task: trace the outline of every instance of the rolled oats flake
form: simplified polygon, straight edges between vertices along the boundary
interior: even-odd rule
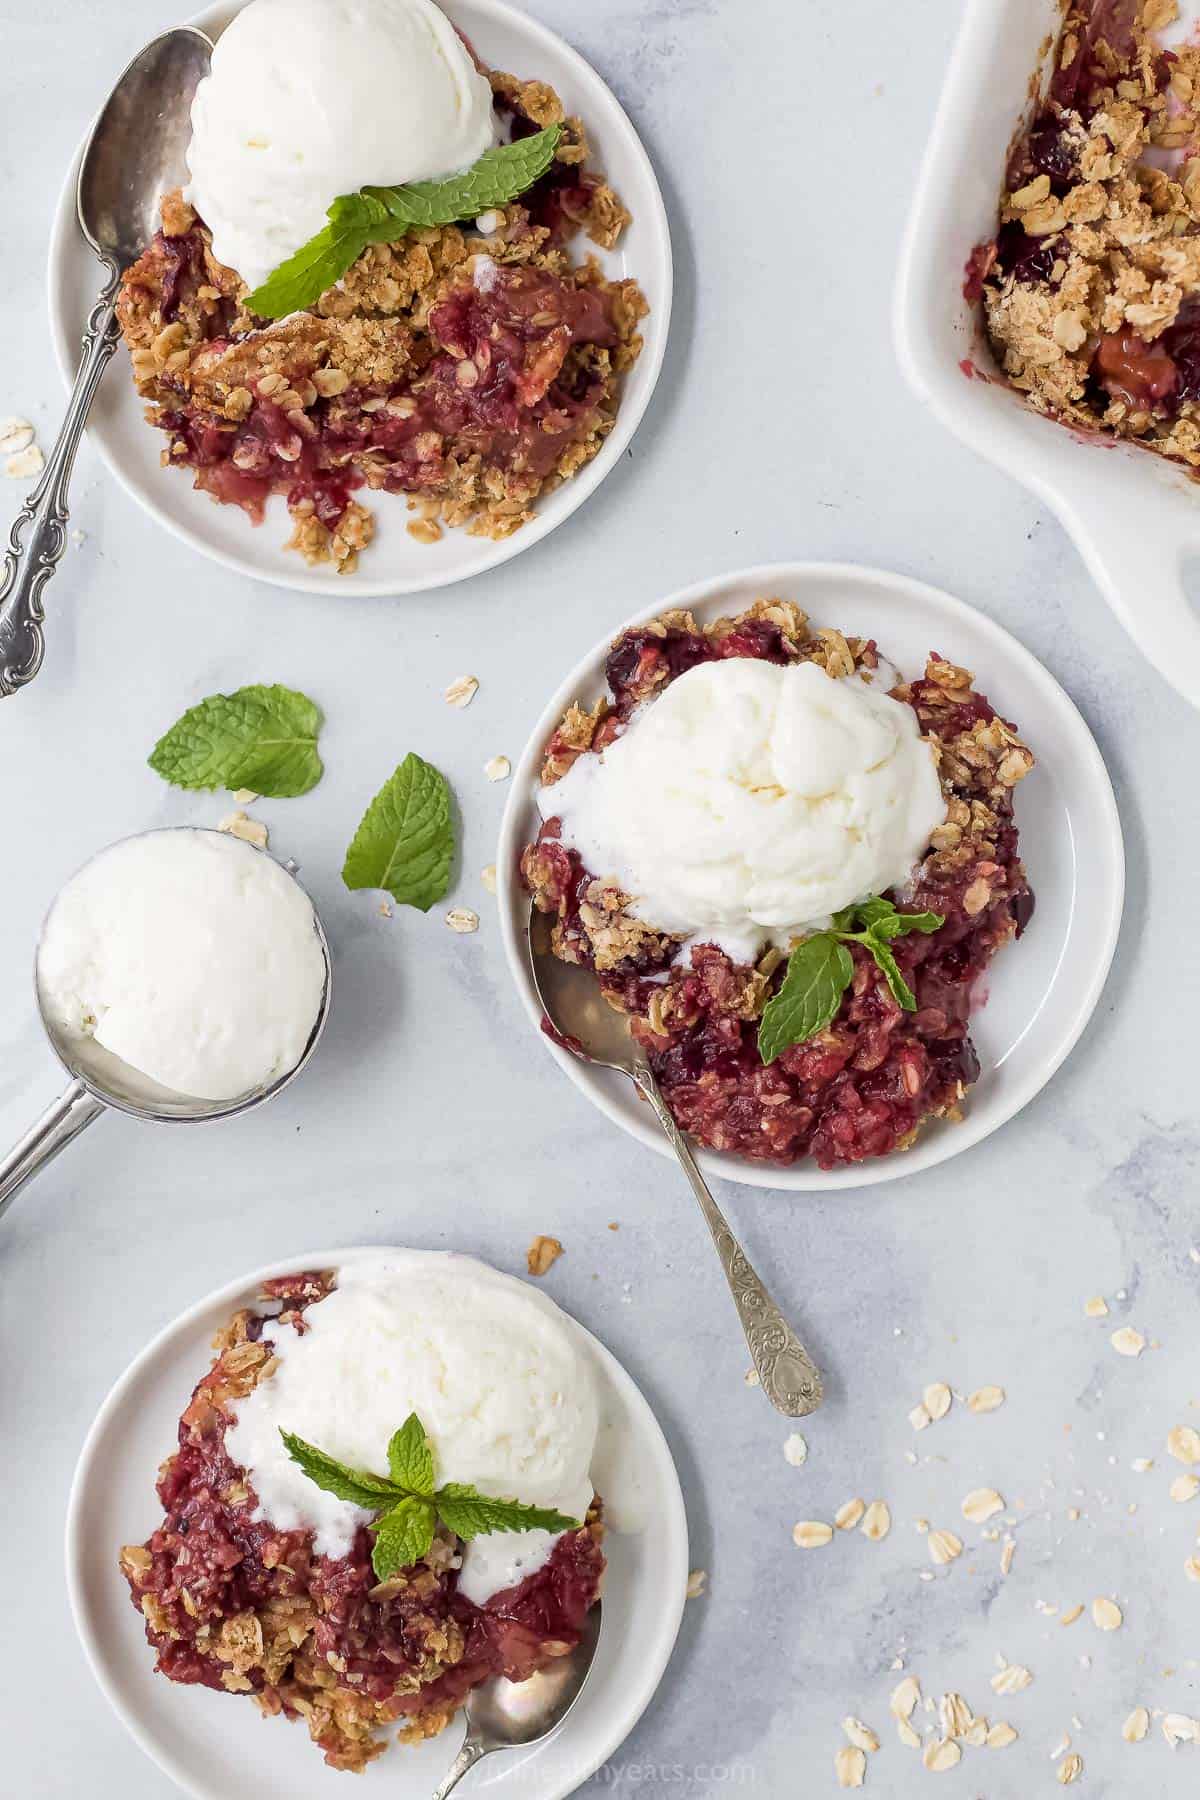
[[[244,811],[238,809],[226,815],[218,821],[217,830],[230,835],[250,844],[260,850],[265,850],[268,843],[268,828],[263,822],[249,818]]]
[[[843,1789],[860,1789],[864,1784],[866,1769],[866,1757],[861,1749],[851,1745],[847,1745],[839,1748],[835,1754],[834,1763],[838,1786]]]
[[[1191,1501],[1200,1490],[1200,1478],[1193,1474],[1186,1474],[1175,1477],[1171,1482],[1169,1490],[1170,1498],[1177,1503],[1185,1503]]]
[[[908,1413],[908,1421],[913,1430],[920,1431],[925,1429],[931,1424],[931,1417],[924,1404],[918,1404]]]
[[[458,709],[464,709],[469,706],[476,694],[480,685],[478,679],[472,675],[465,675],[457,678],[448,685],[444,691],[444,698],[446,703]]]
[[[894,1689],[889,1702],[889,1709],[894,1717],[902,1719],[910,1718],[920,1699],[920,1687],[918,1679],[913,1676],[906,1676]]]
[[[1083,1614],[1084,1606],[1080,1603],[1072,1606],[1063,1614],[1059,1622],[1061,1626],[1068,1626],[1076,1622]]]
[[[1090,1318],[1101,1318],[1107,1316],[1109,1310],[1106,1300],[1101,1296],[1094,1296],[1086,1301],[1084,1308],[1085,1315]]]
[[[1003,1388],[995,1385],[988,1385],[975,1390],[969,1395],[967,1403],[969,1410],[975,1414],[985,1414],[998,1409],[1004,1402],[1006,1397]]]
[[[1149,1712],[1145,1706],[1139,1705],[1132,1710],[1123,1723],[1121,1734],[1124,1741],[1128,1743],[1142,1742],[1147,1735],[1150,1723]]]
[[[0,418],[0,456],[11,456],[25,449],[33,443],[35,433],[34,428],[28,420],[15,416]]]
[[[511,764],[507,756],[501,755],[495,755],[485,766],[484,772],[489,782],[500,782],[506,780],[511,773]]]
[[[26,479],[37,475],[43,470],[45,461],[42,451],[37,445],[31,443],[21,450],[7,458],[4,467],[6,477],[14,479]]]
[[[991,1679],[990,1685],[996,1694],[1006,1696],[1021,1692],[1030,1686],[1033,1680],[1032,1672],[1023,1665],[1005,1663]]]
[[[822,1521],[807,1520],[796,1522],[792,1533],[794,1544],[803,1549],[809,1549],[823,1547],[831,1541],[833,1536],[833,1527]]]
[[[1140,1356],[1146,1345],[1145,1337],[1134,1328],[1128,1326],[1117,1329],[1112,1335],[1110,1341],[1114,1349],[1123,1356],[1136,1358]]]
[[[497,891],[497,869],[494,863],[485,866],[481,872],[481,882],[486,892],[494,895]]]
[[[783,1447],[783,1453],[786,1461],[792,1466],[797,1467],[801,1466],[806,1462],[808,1454],[808,1443],[800,1433],[791,1433],[785,1441]]]
[[[1176,1713],[1167,1713],[1162,1720],[1162,1729],[1169,1745],[1174,1749],[1181,1743],[1200,1743],[1200,1720],[1189,1716]]]
[[[468,934],[477,931],[480,923],[479,915],[470,909],[464,908],[456,908],[446,912],[445,921],[451,930],[460,934]]]
[[[1091,1610],[1093,1621],[1099,1630],[1110,1632],[1119,1629],[1123,1623],[1123,1613],[1117,1603],[1110,1596],[1099,1596],[1093,1601]]]
[[[1004,1500],[994,1488],[978,1488],[967,1494],[960,1505],[963,1515],[969,1522],[980,1524],[1004,1509]]]
[[[929,1771],[936,1773],[947,1772],[957,1766],[961,1759],[962,1751],[958,1743],[952,1739],[932,1740],[926,1745],[922,1755],[923,1766]]]
[[[1078,1780],[1083,1771],[1083,1760],[1079,1754],[1072,1752],[1058,1766],[1056,1773],[1057,1782],[1062,1785],[1070,1785]]]
[[[891,1528],[891,1517],[889,1508],[884,1501],[876,1499],[867,1506],[860,1528],[863,1534],[871,1541],[880,1541],[887,1536]]]
[[[707,1571],[703,1569],[696,1569],[689,1572],[686,1587],[686,1599],[693,1599],[704,1597],[706,1591]]]
[[[1200,1464],[1200,1431],[1190,1425],[1175,1426],[1168,1434],[1167,1448],[1172,1458],[1189,1465]]]
[[[986,1745],[990,1748],[1005,1748],[1017,1740],[1018,1734],[1014,1727],[1006,1721],[996,1721],[990,1727],[986,1736]]]
[[[930,1531],[928,1542],[929,1553],[933,1562],[940,1566],[946,1566],[961,1554],[963,1546],[961,1540],[952,1532],[942,1529]]]
[[[862,1721],[853,1715],[849,1715],[842,1719],[842,1727],[851,1745],[867,1753],[874,1753],[880,1749],[880,1741],[874,1731]]]
[[[931,1420],[938,1421],[945,1417],[951,1406],[952,1397],[950,1387],[941,1381],[925,1386],[922,1397],[923,1404]]]
[[[861,1520],[866,1509],[864,1500],[855,1496],[844,1503],[835,1513],[834,1524],[840,1530],[846,1531],[853,1530]]]

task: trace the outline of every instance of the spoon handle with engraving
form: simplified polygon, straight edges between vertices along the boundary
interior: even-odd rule
[[[706,1220],[740,1318],[747,1343],[763,1391],[774,1406],[787,1416],[802,1417],[818,1409],[823,1397],[822,1379],[810,1356],[769,1295],[713,1197],[646,1061],[639,1057],[631,1072],[639,1089],[650,1104],[672,1144]]]

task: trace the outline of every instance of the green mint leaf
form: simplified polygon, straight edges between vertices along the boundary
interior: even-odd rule
[[[377,1577],[381,1582],[401,1569],[411,1566],[426,1556],[432,1544],[436,1520],[433,1502],[417,1496],[406,1496],[373,1525],[375,1536],[372,1554],[372,1566]]]
[[[246,297],[246,309],[260,318],[277,319],[311,307],[353,264],[371,240],[356,211],[343,217],[339,223],[330,223],[272,272],[265,282]]]
[[[368,244],[395,242],[411,229],[449,224],[507,203],[528,189],[550,168],[562,129],[556,124],[528,137],[487,150],[469,170],[441,181],[365,188],[360,193],[337,197],[328,210],[329,224],[288,259],[246,298],[246,307],[259,317],[276,318],[311,307],[349,269]]]
[[[893,912],[890,916],[876,920],[870,927],[871,935],[889,942],[895,938],[913,933],[928,935],[938,931],[945,922],[944,916],[932,911],[918,913]]]
[[[395,187],[365,187],[363,195],[382,204],[393,227],[385,242],[414,227],[430,227],[470,218],[512,200],[532,186],[551,167],[562,130],[557,123],[527,137],[488,149],[469,170],[444,180],[410,183]]]
[[[447,893],[455,845],[449,788],[442,774],[414,753],[409,754],[369,805],[346,854],[342,876],[349,889],[374,888],[387,890],[397,902],[426,911]]]
[[[834,914],[831,927],[839,933],[852,933],[857,930],[868,929],[894,916],[897,911],[892,902],[880,896],[869,896]]]
[[[411,1414],[392,1437],[388,1446],[388,1460],[391,1477],[396,1485],[418,1495],[432,1495],[434,1487],[434,1465],[432,1448],[423,1426],[415,1413]]]
[[[151,767],[168,782],[185,789],[245,788],[269,797],[293,797],[309,792],[324,772],[316,744],[323,717],[315,703],[302,693],[280,686],[252,685],[230,694],[212,694],[187,711],[159,740],[148,759]]]
[[[916,998],[902,975],[894,954],[887,943],[881,938],[868,934],[864,941],[866,946],[885,978],[893,996],[903,1010],[916,1011]]]
[[[290,1457],[318,1487],[336,1497],[375,1512],[389,1508],[397,1497],[397,1491],[392,1483],[367,1471],[355,1470],[341,1463],[295,1435],[281,1430],[280,1434]]]
[[[449,1483],[437,1490],[434,1499],[439,1517],[456,1536],[465,1540],[496,1531],[521,1531],[535,1529],[558,1532],[580,1528],[582,1522],[552,1509],[541,1508],[511,1499],[499,1499],[484,1495],[468,1484]]]
[[[770,1064],[786,1049],[812,1037],[829,1023],[839,1010],[841,998],[853,975],[853,958],[832,933],[825,932],[806,939],[792,951],[782,986],[766,1005],[759,1028],[758,1045],[763,1064]]]

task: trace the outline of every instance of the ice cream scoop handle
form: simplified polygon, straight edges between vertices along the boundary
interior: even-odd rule
[[[740,1319],[760,1385],[770,1402],[786,1416],[799,1417],[817,1410],[823,1398],[823,1383],[817,1368],[771,1298],[713,1198],[648,1064],[639,1058],[632,1071],[636,1084],[655,1112],[674,1149],[707,1222]]]
[[[45,651],[43,591],[66,549],[68,517],[67,490],[79,442],[94,395],[120,336],[114,313],[118,278],[114,267],[105,288],[89,318],[83,341],[83,353],[64,422],[40,479],[12,525],[0,589],[0,697],[14,694],[39,672]]]
[[[20,1189],[107,1107],[76,1079],[47,1110],[0,1164],[0,1219]]]

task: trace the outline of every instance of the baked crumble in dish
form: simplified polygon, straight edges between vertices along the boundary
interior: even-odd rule
[[[501,540],[531,519],[537,498],[570,478],[596,455],[615,422],[622,377],[642,350],[639,323],[649,309],[635,280],[608,281],[595,257],[573,260],[570,244],[581,233],[603,249],[615,246],[630,216],[614,190],[591,168],[585,131],[546,84],[491,71],[495,111],[519,140],[554,124],[562,128],[550,169],[517,200],[482,216],[486,231],[459,224],[413,230],[395,243],[372,245],[312,307],[271,323],[246,310],[247,282],[215,259],[206,225],[177,190],[162,200],[162,228],[122,279],[118,316],[148,420],[167,435],[163,466],[184,468],[213,500],[239,506],[258,524],[271,494],[284,494],[294,527],[289,544],[309,562],[350,572],[374,533],[374,516],[356,495],[372,489],[404,495],[415,514],[407,530],[420,543],[436,542],[446,526]]]
[[[213,1341],[217,1355],[181,1416],[177,1450],[162,1464],[156,1486],[165,1517],[145,1543],[123,1547],[119,1563],[156,1655],[156,1669],[172,1681],[250,1697],[266,1716],[301,1717],[330,1767],[358,1772],[388,1746],[380,1729],[399,1724],[401,1741],[418,1742],[443,1730],[474,1687],[500,1673],[519,1682],[576,1646],[584,1616],[597,1599],[604,1569],[602,1502],[594,1498],[583,1527],[557,1537],[547,1562],[478,1606],[458,1591],[462,1544],[439,1522],[428,1555],[381,1582],[375,1576],[367,1528],[359,1528],[347,1556],[317,1555],[312,1529],[281,1530],[262,1517],[248,1473],[231,1455],[225,1439],[245,1399],[276,1373],[285,1342],[311,1331],[314,1313],[337,1286],[331,1271],[306,1271],[267,1281],[260,1297],[269,1311],[240,1310]]]
[[[1156,37],[1179,16],[1176,0],[1078,0],[1067,8],[1045,93],[1010,154],[996,236],[975,249],[967,266],[965,294],[982,305],[989,340],[1007,380],[1038,411],[1073,426],[1117,435],[1200,471],[1200,49],[1195,42],[1164,50]]]
[[[808,1157],[825,1170],[908,1148],[930,1118],[956,1119],[980,1068],[968,1028],[990,961],[1030,920],[1034,901],[1019,855],[1012,791],[1035,761],[1016,731],[974,687],[972,674],[931,653],[921,678],[889,688],[891,698],[910,706],[933,757],[946,809],[906,890],[885,895],[901,910],[942,915],[936,931],[897,937],[891,948],[916,1001],[914,1011],[902,1009],[872,955],[852,943],[853,974],[827,1026],[765,1063],[758,1044],[759,1021],[783,980],[789,952],[772,944],[753,963],[737,962],[714,944],[684,939],[630,913],[631,897],[602,869],[589,869],[563,840],[551,790],[583,756],[597,756],[688,670],[727,658],[755,658],[778,664],[813,663],[832,679],[890,677],[873,641],[811,627],[805,614],[791,602],[762,598],[745,611],[703,627],[685,610],[626,631],[614,643],[605,666],[609,692],[589,709],[574,703],[547,745],[542,775],[543,827],[521,856],[521,873],[539,911],[552,916],[552,953],[593,970],[608,1003],[626,1013],[679,1125],[706,1147],[763,1162],[790,1165]]]

